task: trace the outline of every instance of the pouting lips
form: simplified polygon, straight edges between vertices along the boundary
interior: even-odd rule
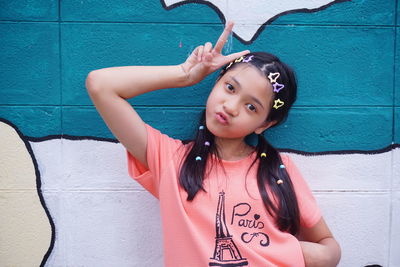
[[[225,114],[218,112],[220,113],[216,113],[216,119],[221,123],[225,125],[229,124],[228,123],[228,122],[227,118]]]

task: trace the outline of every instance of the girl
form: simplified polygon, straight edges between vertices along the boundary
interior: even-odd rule
[[[92,71],[87,77],[86,84],[89,94],[98,111],[112,132],[127,150],[129,174],[151,193],[160,200],[163,234],[165,266],[172,267],[236,266],[336,266],[340,258],[340,247],[333,237],[323,218],[312,194],[296,167],[287,155],[282,155],[267,142],[262,135],[265,130],[282,122],[296,98],[296,81],[292,70],[273,55],[266,53],[252,53],[244,51],[225,56],[221,52],[234,24],[228,23],[214,48],[208,41],[204,46],[197,47],[184,63],[176,66],[134,66],[109,68]],[[129,103],[125,100],[153,90],[194,85],[225,64],[207,100],[206,109],[203,113],[195,140],[185,143],[161,133],[143,121]],[[247,144],[244,138],[253,133],[258,134],[258,143],[256,147]]]

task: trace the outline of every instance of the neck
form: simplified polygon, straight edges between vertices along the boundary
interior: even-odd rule
[[[240,139],[226,139],[215,137],[215,143],[219,152],[221,159],[226,160],[238,160],[247,157],[250,153],[254,151],[254,150],[255,149],[248,145],[244,142],[244,138]]]

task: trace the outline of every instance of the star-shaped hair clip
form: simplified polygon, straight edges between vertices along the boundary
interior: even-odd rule
[[[274,101],[274,105],[273,108],[278,109],[284,105],[284,102],[279,99],[277,99]]]
[[[236,59],[235,60],[234,62],[237,63],[239,63],[243,61],[244,57],[242,56]]]
[[[242,56],[230,62],[229,65],[224,69],[226,70],[230,68],[233,64],[242,62],[242,61],[244,62],[243,58],[244,60],[244,57]]]
[[[249,55],[251,56],[248,56],[245,58],[243,60],[244,63],[248,63],[249,62],[253,59],[254,55]]]
[[[277,82],[277,80],[280,76],[280,74],[279,72],[271,73],[273,72],[269,73],[268,78],[269,79],[271,84],[273,87],[273,91],[277,93],[278,93],[285,87],[284,85]]]
[[[271,84],[274,83],[276,83],[276,80],[280,77],[280,73],[279,72],[271,73],[273,72],[269,73],[268,78],[270,80]]]

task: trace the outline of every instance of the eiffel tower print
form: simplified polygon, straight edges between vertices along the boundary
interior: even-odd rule
[[[248,262],[246,258],[242,258],[242,257],[230,234],[226,224],[225,217],[225,194],[223,191],[219,193],[219,197],[216,216],[216,240],[214,252],[213,256],[209,262],[209,266],[223,266],[228,267],[247,266]]]

